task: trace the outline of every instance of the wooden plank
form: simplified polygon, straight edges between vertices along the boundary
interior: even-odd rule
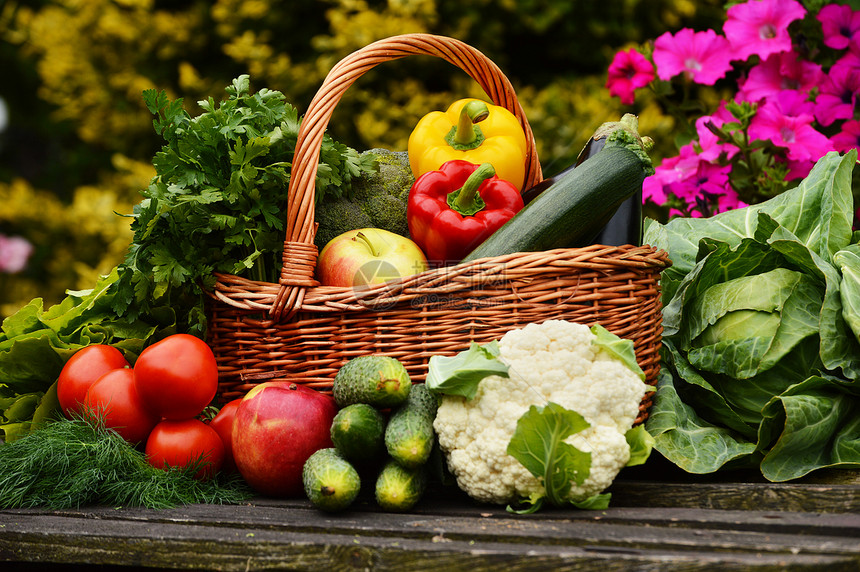
[[[686,473],[657,454],[653,454],[645,465],[623,469],[609,491],[613,493],[612,505],[636,507],[679,507],[730,510],[754,510],[839,513],[844,512],[860,512],[860,469],[831,469],[815,471],[802,478],[783,483],[768,482],[757,470],[735,471],[701,475]]]
[[[851,485],[772,483],[660,483],[648,481],[617,481],[611,488],[613,506],[659,507],[680,507],[731,510],[764,510],[798,512],[822,512],[831,513],[860,512],[860,485]]]
[[[415,509],[404,514],[380,512],[371,495],[363,494],[349,511],[332,515],[314,509],[306,499],[283,500],[262,498],[237,506],[195,505],[159,510],[100,506],[58,511],[34,509],[0,510],[0,561],[54,570],[70,564],[116,566],[130,571],[138,568],[246,570],[300,569],[449,570],[566,570],[602,571],[799,570],[860,570],[860,485],[855,472],[836,472],[838,479],[823,475],[793,483],[768,483],[747,474],[748,482],[666,472],[663,482],[644,472],[626,471],[613,486],[612,508],[602,511],[547,509],[533,515],[512,515],[502,506],[478,504],[454,488],[434,486]]]
[[[146,521],[128,522],[118,527],[116,521],[87,522],[85,533],[69,538],[69,526],[80,525],[65,518],[46,515],[33,518],[30,532],[6,522],[4,528],[18,528],[18,532],[5,531],[0,540],[0,558],[11,561],[52,562],[167,567],[182,569],[261,570],[273,567],[312,569],[328,566],[337,569],[422,570],[437,566],[447,570],[493,570],[502,565],[511,570],[555,569],[560,570],[659,570],[669,566],[674,570],[818,570],[825,566],[834,571],[857,570],[858,560],[849,555],[807,553],[803,547],[792,551],[769,552],[765,546],[752,551],[739,550],[737,545],[702,546],[695,542],[691,551],[659,544],[638,548],[608,544],[597,538],[574,536],[581,544],[560,543],[557,534],[552,542],[521,539],[513,544],[479,533],[468,539],[455,534],[450,537],[444,532],[453,525],[446,521],[435,522],[431,535],[393,535],[388,531],[371,535],[274,528],[250,529],[187,523],[154,525]],[[14,536],[14,544],[7,543],[6,536]]]
[[[333,567],[339,569],[419,570],[434,567],[455,570],[488,570],[503,566],[512,570],[552,569],[565,570],[784,570],[857,570],[860,565],[860,516],[849,514],[807,514],[660,508],[650,509],[612,508],[606,511],[551,510],[534,515],[510,515],[502,508],[463,503],[457,497],[424,502],[413,512],[402,514],[379,513],[370,500],[364,500],[352,510],[334,515],[321,513],[302,500],[256,499],[252,504],[237,506],[196,505],[161,511],[99,507],[65,511],[0,510],[0,561],[95,563],[110,565],[172,567],[177,569],[214,568],[226,570]]]

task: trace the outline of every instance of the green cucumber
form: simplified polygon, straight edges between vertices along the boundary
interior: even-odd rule
[[[431,393],[423,383],[413,385],[406,403],[393,413],[385,429],[384,439],[387,452],[396,461],[406,468],[412,468],[425,464],[429,458],[434,444],[435,438],[433,423],[439,403],[437,396]]]
[[[332,441],[336,449],[349,461],[363,464],[372,462],[378,459],[385,450],[384,443],[384,435],[386,424],[385,419],[381,412],[369,405],[362,403],[355,403],[339,410],[334,418],[330,431]]]
[[[316,451],[307,459],[303,467],[302,480],[305,493],[314,506],[326,512],[335,512],[347,508],[355,499],[360,491],[361,485],[359,474],[353,466],[334,448],[325,448]]]
[[[399,512],[408,511],[416,505],[425,492],[427,478],[423,465],[413,469],[405,468],[394,460],[390,460],[384,466],[377,479],[375,487],[375,496],[377,503],[383,510],[391,512]]]
[[[333,381],[333,396],[338,407],[343,407],[356,403],[364,403],[380,409],[399,406],[406,401],[412,384],[409,374],[403,364],[396,359],[388,356],[368,355],[351,359],[339,369]]]
[[[603,149],[574,168],[566,170],[557,177],[519,212],[463,259],[469,261],[519,252],[531,252],[562,248],[582,247],[591,244],[622,204],[641,190],[645,177],[654,171],[646,151],[651,143],[649,138],[640,138],[635,130],[619,129],[607,136]]]

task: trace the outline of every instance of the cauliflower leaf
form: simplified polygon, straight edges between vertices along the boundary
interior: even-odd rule
[[[477,392],[479,382],[486,377],[493,375],[507,378],[509,375],[508,366],[499,359],[500,352],[498,342],[495,340],[482,346],[472,341],[469,349],[452,356],[435,355],[431,357],[428,366],[428,374],[425,380],[426,387],[436,393],[451,395],[459,395],[472,400]]]
[[[623,363],[643,381],[645,381],[646,377],[644,372],[639,365],[637,361],[632,340],[618,337],[599,324],[596,324],[589,329],[595,336],[593,343]]]
[[[583,416],[556,403],[550,402],[542,407],[532,405],[527,412],[520,417],[507,448],[507,452],[525,466],[544,486],[545,494],[538,493],[531,495],[527,502],[533,506],[525,512],[536,512],[546,498],[553,506],[564,506],[570,501],[571,481],[581,485],[590,474],[591,453],[581,451],[564,440],[590,426]]]

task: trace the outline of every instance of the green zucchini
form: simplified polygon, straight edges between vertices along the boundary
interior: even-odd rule
[[[651,142],[626,129],[618,129],[607,137],[603,149],[577,166],[562,173],[519,212],[463,259],[467,261],[519,252],[531,252],[562,248],[582,247],[591,244],[622,204],[641,190],[645,177],[654,171],[646,151]]]

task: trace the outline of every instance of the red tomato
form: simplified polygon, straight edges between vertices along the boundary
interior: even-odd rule
[[[218,378],[217,365],[211,348],[202,340],[194,336],[186,334],[174,334],[148,347],[142,351],[134,366],[139,394],[149,409],[167,419],[181,420],[197,417],[212,400],[217,392]]]
[[[195,478],[202,479],[210,478],[221,469],[225,455],[224,445],[218,433],[211,427],[196,418],[181,420],[163,420],[157,424],[150,434],[145,447],[145,451],[148,462],[156,468],[177,467],[186,467],[202,458],[206,464],[195,474]]]
[[[118,349],[108,345],[94,344],[83,348],[75,353],[65,364],[59,376],[57,384],[57,393],[60,406],[64,414],[69,417],[72,412],[81,413],[83,404],[87,391],[95,381],[110,370],[129,367],[129,363]]]
[[[130,443],[134,444],[145,440],[156,423],[160,420],[159,416],[149,411],[141,400],[136,388],[134,370],[129,368],[123,368],[109,371],[99,378],[87,391],[84,406],[102,415],[108,428],[112,428]]]
[[[233,456],[232,437],[233,422],[235,418],[236,411],[243,398],[239,398],[225,404],[214,418],[209,422],[209,426],[213,428],[221,438],[225,448],[224,463],[221,471],[230,472],[237,470]]]

